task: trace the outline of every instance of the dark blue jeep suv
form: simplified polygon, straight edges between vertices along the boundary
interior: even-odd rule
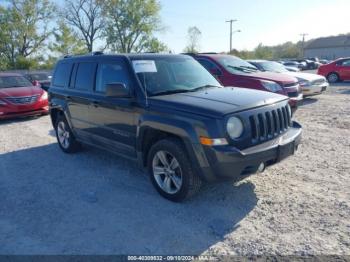
[[[66,154],[79,150],[81,144],[89,144],[112,152],[136,161],[143,167],[148,169],[152,183],[161,195],[173,201],[181,201],[197,192],[203,182],[226,179],[239,180],[293,154],[301,139],[301,126],[291,120],[291,110],[288,104],[288,97],[268,92],[237,88],[223,88],[214,77],[193,58],[185,55],[135,54],[105,55],[99,53],[83,56],[65,57],[58,62],[55,68],[51,85],[48,90],[51,119],[55,129],[59,146]]]

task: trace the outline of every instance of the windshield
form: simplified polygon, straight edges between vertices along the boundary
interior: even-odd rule
[[[276,62],[270,61],[265,61],[261,62],[256,62],[266,71],[275,72],[279,73],[288,72],[288,70],[281,64]]]
[[[232,56],[227,55],[229,56],[220,56],[216,59],[225,69],[231,73],[236,74],[247,74],[255,72],[259,70],[256,67],[249,63],[239,58]]]
[[[37,73],[35,74],[28,74],[28,76],[30,79],[40,81],[47,80],[49,79],[47,74],[43,73]]]
[[[0,88],[6,88],[21,87],[25,87],[32,86],[32,83],[25,78],[21,76],[0,76]]]
[[[142,58],[133,60],[134,69],[139,79],[147,93],[147,95],[152,96],[169,94],[173,93],[190,92],[196,91],[203,88],[208,88],[218,86],[222,87],[219,82],[204,68],[196,61],[190,57],[180,57],[176,56],[172,57],[167,56],[167,57]],[[141,63],[146,64],[145,68]]]

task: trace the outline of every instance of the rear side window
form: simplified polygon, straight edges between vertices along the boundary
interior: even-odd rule
[[[130,80],[127,68],[124,62],[120,61],[121,62],[117,62],[103,63],[99,64],[98,69],[96,80],[96,92],[105,92],[106,86],[107,84],[118,83],[123,83],[125,84],[127,88],[129,88]]]
[[[345,60],[342,62],[342,66],[350,67],[350,60]]]
[[[205,59],[198,59],[198,62],[208,70],[218,69],[218,67],[213,63],[212,62]]]
[[[75,89],[82,90],[92,90],[94,84],[94,80],[96,67],[96,63],[90,62],[83,62],[85,63],[80,63],[78,66],[76,77],[75,85]]]
[[[72,70],[72,64],[68,63],[61,63],[57,65],[53,79],[53,85],[56,86],[63,87],[67,86],[70,78],[71,68]]]

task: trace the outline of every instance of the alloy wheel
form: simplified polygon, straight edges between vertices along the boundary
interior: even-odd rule
[[[57,134],[59,142],[62,147],[66,149],[68,148],[70,144],[69,140],[70,136],[70,134],[69,130],[68,130],[65,122],[61,121],[60,121],[57,126]]]

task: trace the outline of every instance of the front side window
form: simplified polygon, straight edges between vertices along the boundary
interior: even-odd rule
[[[237,57],[232,56],[228,55],[222,55],[224,56],[220,56],[216,59],[218,62],[220,64],[229,72],[233,74],[247,74],[255,72],[259,70],[256,67],[249,63]]]
[[[349,67],[350,67],[350,60],[345,60],[342,62],[342,66]]]
[[[76,89],[81,90],[91,90],[93,87],[96,67],[96,63],[90,62],[83,62],[78,65],[78,67],[76,76],[75,87]]]
[[[22,76],[0,76],[0,88],[10,88],[21,87],[25,87],[32,86],[32,83]]]
[[[118,83],[123,83],[128,89],[130,83],[129,76],[128,72],[127,72],[125,63],[112,62],[110,63],[105,63],[99,64],[98,69],[96,80],[96,92],[105,92],[106,86],[107,84]]]
[[[174,93],[189,92],[203,88],[213,86],[220,86],[217,80],[203,67],[195,60],[190,57],[183,57],[175,56],[173,57],[168,56],[164,57],[158,57],[151,59],[147,59],[148,66],[143,69],[142,68],[136,69],[134,65],[134,69],[141,83],[149,96],[153,96],[158,95]],[[143,61],[135,59],[134,62]]]

